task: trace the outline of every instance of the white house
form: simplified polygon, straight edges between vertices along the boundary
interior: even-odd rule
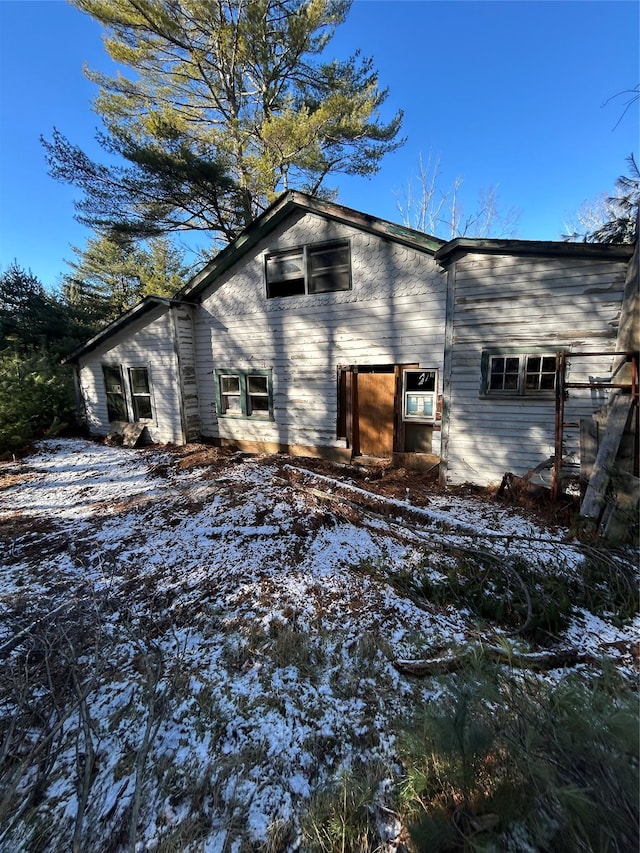
[[[89,433],[100,436],[131,421],[146,425],[151,441],[178,444],[204,438],[254,451],[315,455],[345,461],[357,456],[395,458],[399,464],[433,463],[442,453],[441,468],[445,481],[485,483],[498,480],[506,470],[525,471],[553,453],[556,352],[568,353],[568,378],[610,375],[632,248],[623,246],[480,240],[445,241],[300,193],[286,193],[190,281],[173,300],[148,297],[69,356],[77,371],[79,395]],[[576,395],[576,419],[601,407],[606,389]],[[571,353],[598,352],[589,359]]]

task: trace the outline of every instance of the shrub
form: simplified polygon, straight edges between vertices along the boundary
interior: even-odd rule
[[[444,853],[462,850],[540,850],[623,851],[638,849],[638,727],[637,698],[627,686],[607,674],[585,681],[584,676],[574,675],[554,686],[531,675],[522,676],[482,663],[454,677],[444,698],[426,706],[404,731],[403,746],[406,771],[401,790],[402,803],[416,849]]]
[[[55,364],[50,356],[41,354],[21,355],[6,351],[0,354],[0,455],[14,452],[26,446],[35,439],[56,434],[73,424],[75,415],[74,393],[71,378],[67,370]]]

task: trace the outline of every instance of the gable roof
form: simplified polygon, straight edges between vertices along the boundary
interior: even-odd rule
[[[172,306],[181,304],[182,300],[153,296],[146,296],[143,300],[111,322],[90,339],[75,349],[62,359],[62,364],[76,363],[81,356],[95,349],[108,338],[121,331],[133,322],[139,319],[154,308],[161,307],[168,308]]]
[[[252,223],[231,243],[223,249],[176,294],[176,298],[194,300],[219,276],[230,267],[296,209],[314,213],[327,218],[434,255],[438,249],[444,245],[445,241],[397,224],[371,216],[341,205],[296,191],[288,191],[280,197]]]
[[[283,194],[231,243],[223,249],[172,298],[149,296],[130,309],[64,358],[62,364],[75,363],[83,355],[95,349],[108,338],[116,334],[155,307],[165,307],[196,302],[202,292],[295,210],[307,211],[429,254],[444,267],[467,252],[498,254],[600,258],[604,260],[628,259],[633,255],[634,246],[629,244],[606,244],[466,238],[458,238],[448,241],[355,210],[332,202],[292,190]]]

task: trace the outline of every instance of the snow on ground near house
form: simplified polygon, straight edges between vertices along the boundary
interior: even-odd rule
[[[394,659],[423,658],[497,636],[465,610],[404,596],[393,576],[418,568],[438,574],[450,559],[437,549],[443,544],[488,551],[505,564],[518,556],[550,571],[572,572],[584,557],[562,529],[544,529],[518,511],[477,498],[435,492],[419,507],[409,494],[377,502],[375,483],[351,482],[347,469],[336,466],[334,475],[306,469],[304,460],[212,453],[208,466],[184,467],[181,452],[155,449],[133,450],[77,440],[49,440],[23,462],[0,467],[2,540],[0,645],[8,682],[17,686],[3,695],[3,717],[29,692],[58,714],[63,693],[72,709],[55,735],[56,754],[41,782],[44,795],[33,811],[39,820],[18,820],[10,830],[11,850],[31,850],[37,830],[41,850],[70,849],[74,830],[80,825],[85,850],[123,850],[134,811],[139,850],[154,850],[163,839],[176,836],[185,850],[240,850],[242,843],[280,842],[278,849],[295,849],[300,843],[300,823],[314,792],[347,771],[375,767],[380,780],[398,775],[393,722],[421,703],[436,700],[441,688],[434,680],[411,680],[394,669]],[[596,657],[605,653],[630,673],[634,626],[621,628],[580,609],[560,641]],[[20,685],[16,662],[37,636],[54,660],[43,683]],[[93,752],[95,756],[84,802],[81,769]],[[37,733],[25,723],[23,753],[37,744]],[[27,790],[34,778],[27,770],[16,790]],[[370,512],[359,515],[356,504],[366,498]]]

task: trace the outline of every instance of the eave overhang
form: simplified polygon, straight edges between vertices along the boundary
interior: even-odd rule
[[[633,254],[634,246],[630,244],[610,244],[580,243],[560,241],[539,241],[456,238],[441,246],[435,253],[435,259],[444,266],[467,254],[483,254],[521,256],[590,258],[596,260],[628,260]]]

